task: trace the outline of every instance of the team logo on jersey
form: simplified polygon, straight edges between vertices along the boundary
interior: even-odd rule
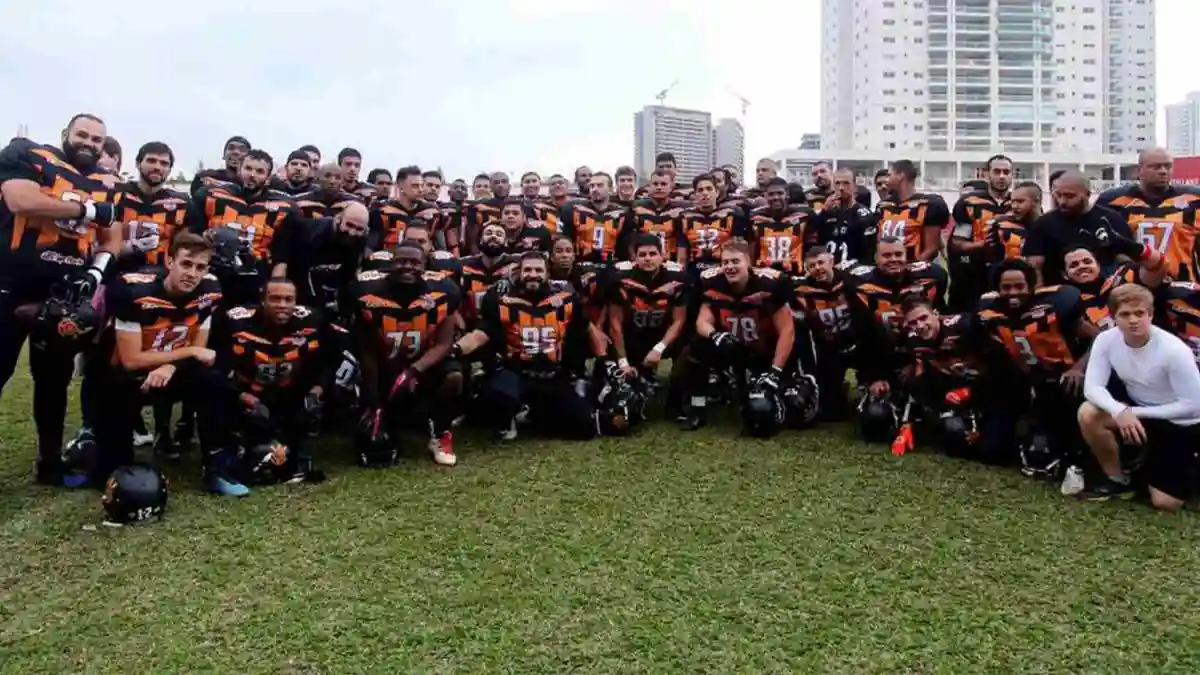
[[[1190,205],[1190,200],[1186,196],[1180,195],[1175,198],[1173,204],[1176,209],[1182,210],[1186,209]]]
[[[232,320],[243,320],[252,317],[256,312],[255,308],[242,307],[240,306],[229,309],[227,313],[228,318]]]

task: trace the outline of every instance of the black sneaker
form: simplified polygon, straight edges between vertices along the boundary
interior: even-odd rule
[[[1135,496],[1136,492],[1132,485],[1127,483],[1118,483],[1110,479],[1106,478],[1090,489],[1085,490],[1075,495],[1076,499],[1094,502],[1105,502],[1115,499],[1126,501],[1131,499]]]
[[[676,419],[679,430],[688,431],[695,431],[707,425],[707,413],[702,408],[698,411],[696,407],[692,407],[689,413]]]
[[[180,444],[175,441],[166,433],[157,433],[154,443],[154,453],[156,457],[168,461],[175,461],[179,460],[182,454]]]
[[[175,423],[173,436],[174,442],[177,446],[186,446],[191,444],[195,436],[195,422],[194,418],[190,419],[185,414],[189,411],[184,410],[185,416]]]

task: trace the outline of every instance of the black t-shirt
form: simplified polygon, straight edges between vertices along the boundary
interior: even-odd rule
[[[1028,230],[1022,248],[1022,255],[1028,257],[1040,256],[1045,258],[1042,270],[1043,283],[1049,285],[1064,282],[1062,257],[1067,248],[1077,244],[1089,245],[1095,252],[1103,273],[1111,273],[1115,266],[1115,254],[1102,236],[1096,236],[1099,231],[1106,230],[1129,239],[1133,239],[1132,233],[1125,219],[1113,210],[1099,206],[1094,206],[1085,213],[1076,215],[1054,210],[1046,213],[1034,221]]]

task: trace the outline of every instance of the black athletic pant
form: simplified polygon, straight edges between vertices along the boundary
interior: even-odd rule
[[[593,403],[588,395],[581,396],[577,393],[573,382],[564,378],[542,380],[528,377],[507,369],[501,369],[492,374],[485,386],[484,397],[487,404],[486,410],[498,428],[506,428],[519,411],[523,403],[529,406],[530,419],[538,429],[566,438],[586,440],[595,437],[597,433]]]

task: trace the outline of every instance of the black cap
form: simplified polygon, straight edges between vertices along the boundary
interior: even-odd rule
[[[252,144],[244,136],[236,135],[229,138],[225,143],[222,149],[228,149],[229,145],[235,143],[239,143],[243,144],[248,148],[253,148]]]

